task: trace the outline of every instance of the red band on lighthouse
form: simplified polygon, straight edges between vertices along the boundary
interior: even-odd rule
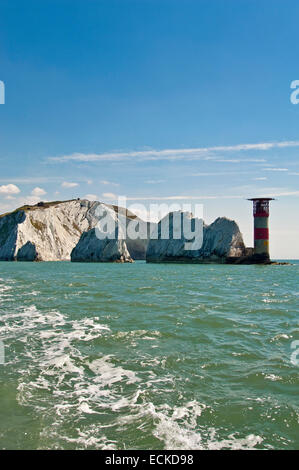
[[[258,213],[254,213],[254,217],[269,217],[269,213],[265,211],[260,210]]]
[[[269,238],[269,229],[267,228],[256,228],[255,226],[254,232],[254,236],[255,240],[268,240]]]

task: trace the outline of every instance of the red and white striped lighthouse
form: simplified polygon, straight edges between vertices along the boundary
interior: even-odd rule
[[[253,198],[248,200],[253,201],[254,230],[254,254],[265,258],[270,259],[269,248],[269,202],[274,198]]]

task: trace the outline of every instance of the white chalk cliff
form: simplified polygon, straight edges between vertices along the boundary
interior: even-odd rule
[[[210,225],[205,225],[202,220],[193,218],[192,214],[188,213],[175,212],[167,215],[159,222],[156,238],[152,235],[147,248],[146,258],[147,262],[187,262],[192,263],[217,262],[221,263],[230,258],[236,258],[245,255],[245,247],[242,235],[236,222],[223,217],[217,219]],[[190,232],[196,231],[198,238],[196,243],[194,236],[184,235],[183,224],[189,220],[190,224]],[[175,225],[174,220],[181,220],[181,234],[174,233],[179,229]],[[163,230],[169,226],[169,237],[164,239]]]
[[[131,262],[133,261],[127,248],[125,240],[121,239],[111,239],[107,238],[101,239],[98,238],[96,229],[92,229],[83,233],[78,243],[72,251],[71,254],[71,261],[76,262],[106,262],[110,261],[119,262]]]
[[[118,219],[118,208],[106,205],[97,201],[75,200],[61,202],[41,203],[34,206],[25,206],[13,212],[0,217],[0,260],[45,261],[51,261],[70,260],[72,251],[80,241],[76,254],[82,261],[85,255],[89,261],[92,252],[97,252],[97,261],[101,261],[101,252],[106,262],[118,259],[129,260],[136,255],[136,259],[145,258],[145,254],[148,240],[130,240],[130,254],[124,240],[119,243],[105,243],[97,238],[91,243],[93,237],[92,233],[80,240],[81,235],[95,228],[99,221],[99,212],[107,210]],[[126,223],[133,219],[140,219],[127,211],[123,217]],[[94,250],[96,241],[99,242],[96,251]],[[80,249],[84,255],[80,256]],[[140,223],[147,224],[141,220]],[[88,254],[88,246],[90,249]]]
[[[169,214],[169,237],[164,239],[163,224],[168,215],[157,224],[150,225],[124,209],[94,201],[79,200],[40,203],[34,206],[25,206],[11,213],[0,216],[0,260],[37,261],[57,261],[64,260],[98,262],[104,261],[125,262],[130,262],[135,259],[145,259],[149,262],[164,262],[171,261],[194,262],[224,262],[229,258],[235,258],[244,256],[245,250],[243,239],[237,224],[233,221],[225,218],[219,218],[208,227],[188,213],[179,213],[182,220],[189,220],[198,235],[203,225],[203,239],[199,246],[192,243],[192,235],[177,235],[177,228],[173,223],[176,213]],[[98,224],[104,220],[115,222],[115,232],[117,236],[112,238],[103,236],[111,233],[111,228]]]
[[[126,228],[127,218],[119,215],[113,208],[105,207],[102,215],[97,210],[97,215],[102,223],[102,225],[97,224],[97,227],[83,233],[79,241],[72,251],[71,254],[71,261],[76,262],[106,262],[110,261],[117,262],[133,262],[126,244],[124,228]],[[97,209],[101,208],[99,205]]]

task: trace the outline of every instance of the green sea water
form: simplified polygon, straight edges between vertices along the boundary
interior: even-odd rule
[[[148,264],[139,261],[133,264],[19,263],[0,262],[0,338],[5,354],[0,367],[0,449],[299,449],[299,391],[298,384],[299,360],[295,365],[296,353],[291,343],[299,338],[299,263],[289,266],[255,266]]]

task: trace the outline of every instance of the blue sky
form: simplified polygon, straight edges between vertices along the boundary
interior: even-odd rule
[[[290,103],[291,82],[299,78],[298,50],[299,46],[298,18],[299,6],[295,0],[60,0],[26,1],[0,0],[0,78],[5,84],[5,104],[0,106],[0,213],[10,210],[26,202],[90,196],[110,203],[117,195],[127,195],[129,203],[174,202],[204,203],[204,215],[207,222],[224,215],[238,221],[247,245],[252,245],[252,212],[247,197],[271,195],[279,199],[271,205],[271,253],[274,258],[299,258],[299,223],[298,219],[299,185],[299,106]]]

